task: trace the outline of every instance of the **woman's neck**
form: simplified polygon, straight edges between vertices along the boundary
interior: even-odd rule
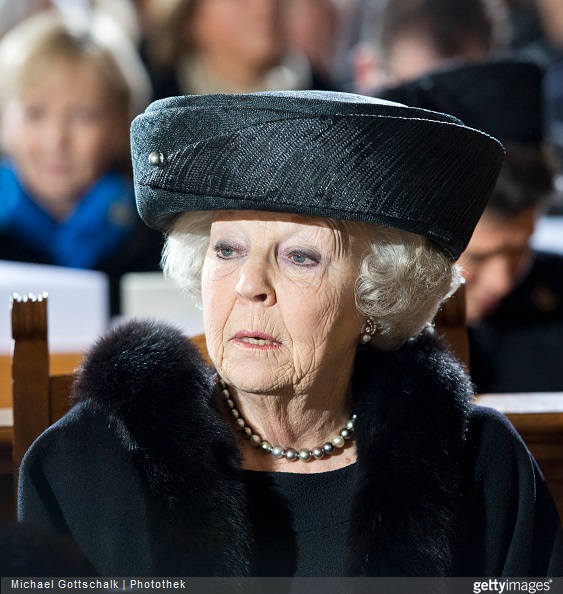
[[[341,376],[332,382],[319,382],[319,386],[310,386],[306,391],[294,390],[292,394],[282,393],[264,395],[239,391],[232,386],[228,388],[236,407],[244,420],[253,432],[272,445],[296,450],[320,447],[338,436],[352,416],[352,399],[348,380],[343,381]],[[335,449],[333,454],[305,462],[299,460],[292,462],[284,458],[277,459],[270,453],[266,453],[259,447],[253,446],[243,432],[235,427],[235,422],[223,399],[219,398],[219,406],[232,429],[242,454],[242,464],[244,468],[255,470],[302,473],[313,473],[333,470],[347,465],[355,461],[354,438],[345,441],[344,447]]]
[[[239,63],[232,63],[218,62],[207,56],[189,56],[183,62],[180,67],[179,75],[182,88],[187,87],[191,93],[203,94],[208,93],[245,93],[265,90],[265,78],[269,69],[254,69]]]

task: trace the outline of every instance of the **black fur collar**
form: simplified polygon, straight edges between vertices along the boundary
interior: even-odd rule
[[[75,386],[74,398],[107,410],[140,472],[150,502],[155,570],[162,574],[187,575],[248,575],[252,537],[247,515],[245,489],[236,448],[228,427],[216,412],[212,399],[212,371],[202,362],[194,346],[176,329],[149,321],[124,323],[106,334],[89,353]],[[444,352],[430,331],[393,352],[382,353],[366,347],[358,354],[354,376],[357,453],[357,481],[353,497],[348,566],[350,575],[401,575],[434,576],[447,575],[452,567],[454,537],[460,500],[460,466],[471,384],[459,365]]]

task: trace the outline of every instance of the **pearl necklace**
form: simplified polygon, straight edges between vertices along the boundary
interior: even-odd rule
[[[236,404],[229,391],[229,387],[221,378],[217,376],[220,397],[224,402],[231,416],[234,420],[235,427],[242,432],[254,447],[260,448],[263,452],[272,454],[275,458],[279,459],[284,458],[289,461],[293,461],[300,460],[305,462],[333,454],[336,450],[343,447],[346,441],[353,437],[356,415],[353,415],[351,419],[347,421],[345,425],[336,437],[320,446],[315,447],[311,449],[303,448],[299,450],[292,448],[285,448],[279,445],[273,446],[269,441],[265,440],[250,427],[242,416],[236,405]]]

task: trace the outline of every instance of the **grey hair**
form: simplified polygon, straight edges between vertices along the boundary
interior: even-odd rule
[[[214,211],[194,211],[180,214],[174,221],[167,235],[162,255],[161,264],[165,277],[171,280],[188,296],[195,300],[196,304],[201,305],[201,279],[204,260],[210,241],[210,232]]]
[[[361,263],[355,290],[357,308],[361,315],[374,317],[377,328],[371,342],[374,347],[386,350],[395,348],[421,332],[424,327],[432,321],[441,303],[456,290],[460,283],[460,270],[442,250],[424,237],[404,231],[370,223],[345,221],[345,229],[354,224],[363,227],[362,236],[367,239],[367,252]],[[176,218],[167,236],[162,259],[162,266],[166,277],[171,279],[189,296],[201,303],[201,279],[203,263],[209,244],[210,229],[213,218],[213,211],[184,212]]]
[[[423,236],[370,223],[365,223],[369,230],[369,250],[362,261],[356,287],[356,304],[361,314],[374,317],[377,329],[372,339],[372,345],[384,350],[395,348],[420,333],[424,327],[432,322],[441,303],[458,289],[461,279],[460,269],[444,251]]]

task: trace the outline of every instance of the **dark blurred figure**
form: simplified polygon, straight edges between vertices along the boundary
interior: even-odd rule
[[[336,90],[339,85],[337,81],[337,53],[344,23],[344,12],[337,0],[284,0],[283,10],[285,38],[289,47],[303,54],[307,59],[311,72],[311,88],[329,90]]]
[[[531,57],[542,64],[546,70],[544,85],[544,94],[546,103],[547,121],[547,133],[551,141],[557,149],[559,174],[563,174],[563,6],[559,0],[511,0],[509,4],[515,17],[515,30],[518,23],[522,23],[521,30],[528,33],[528,38],[521,35],[522,39],[520,43],[513,44],[522,55]],[[556,208],[559,214],[563,214],[563,207],[560,203]],[[517,20],[518,10],[522,13],[523,17]],[[528,23],[527,28],[523,23]]]
[[[72,540],[61,535],[48,532],[31,524],[11,522],[0,525],[0,576],[7,577],[86,577],[96,576],[96,571]]]
[[[286,50],[284,43],[280,0],[171,0],[165,9],[151,13],[151,3],[145,0],[141,7],[144,23],[152,22],[152,27],[146,30],[146,42],[143,54],[152,78],[155,99],[182,94],[239,93],[285,89],[289,90],[309,88],[312,84],[308,65],[300,59],[294,59]]]
[[[529,242],[537,220],[547,207],[553,195],[553,161],[545,145],[541,89],[543,72],[535,63],[506,59],[435,71],[416,80],[381,92],[378,96],[410,105],[454,114],[467,125],[484,131],[501,140],[506,148],[506,157],[496,188],[467,248],[459,260],[466,282],[467,316],[470,337],[471,373],[479,392],[563,391],[563,256],[532,252]]]
[[[6,157],[0,163],[0,259],[40,263],[103,271],[110,276],[112,314],[119,311],[119,279],[124,272],[158,269],[161,241],[157,234],[146,229],[136,212],[130,168],[129,145],[129,123],[150,94],[147,80],[144,94],[142,80],[130,76],[143,71],[134,50],[122,36],[116,46],[90,30],[74,31],[57,11],[45,11],[22,22],[7,34],[0,44],[0,93],[1,137]]]
[[[478,60],[508,46],[509,34],[506,8],[496,0],[371,0],[365,7],[362,40],[355,57],[355,84],[358,92],[366,92],[378,86],[396,83],[414,78],[450,60]]]

